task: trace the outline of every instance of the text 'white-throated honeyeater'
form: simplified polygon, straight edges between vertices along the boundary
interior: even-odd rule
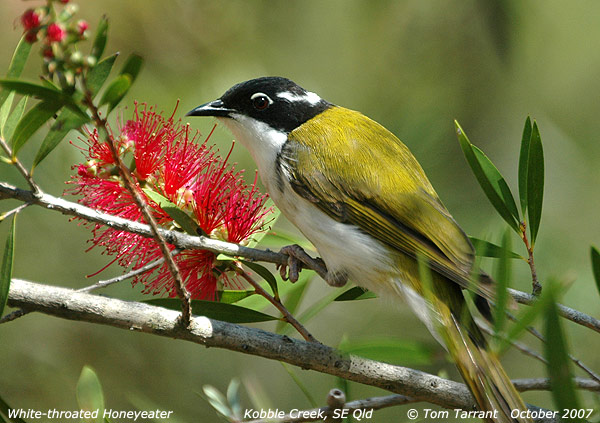
[[[418,162],[405,145],[384,127],[358,112],[331,104],[287,79],[278,77],[263,77],[235,85],[218,99],[200,106],[189,112],[189,116],[213,116],[223,123],[249,151],[257,165],[261,179],[277,207],[314,245],[327,266],[326,282],[339,287],[349,280],[385,298],[404,298],[433,334],[449,351],[481,410],[489,412],[491,422],[530,421],[510,417],[511,410],[526,410],[525,405],[494,354],[488,351],[484,337],[469,312],[462,290],[467,287],[477,294],[476,304],[483,314],[490,315],[486,299],[494,299],[490,277],[473,269],[474,251],[468,238],[443,205]],[[432,269],[425,278],[419,261]]]

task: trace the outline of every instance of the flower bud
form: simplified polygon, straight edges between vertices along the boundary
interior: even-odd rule
[[[25,35],[25,39],[28,43],[32,44],[37,41],[38,37],[38,32],[36,29],[32,29],[28,31],[27,31]]]
[[[89,25],[86,20],[79,20],[77,23],[77,30],[79,35],[83,37],[86,30],[88,29]]]
[[[83,55],[80,51],[76,51],[71,54],[70,59],[71,62],[78,65],[83,64]]]
[[[21,22],[25,30],[33,29],[38,27],[40,23],[40,15],[32,9],[27,9],[21,17]]]
[[[46,36],[47,34],[47,39],[51,42],[60,42],[64,40],[66,36],[66,32],[64,28],[61,24],[53,23],[52,23],[48,26]]]

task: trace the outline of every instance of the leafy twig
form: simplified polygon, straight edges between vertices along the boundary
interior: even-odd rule
[[[538,296],[541,294],[542,288],[541,284],[539,282],[535,265],[533,253],[533,246],[529,242],[526,231],[526,222],[521,222],[519,227],[520,231],[520,236],[524,243],[528,253],[527,262],[530,268],[532,279],[532,293],[534,296]]]
[[[283,314],[285,320],[293,326],[302,336],[306,341],[313,342],[318,342],[313,335],[309,333],[305,327],[298,321],[294,317],[280,301],[276,299],[263,289],[261,285],[252,278],[242,267],[241,263],[237,262],[231,262],[234,271],[241,276],[254,287],[257,293],[265,298]]]
[[[0,145],[5,152],[9,157],[11,164],[14,165],[19,172],[25,179],[31,188],[34,197],[39,197],[42,193],[41,189],[33,179],[31,174],[22,164],[17,157],[13,155],[12,149],[10,147],[3,138],[0,137]]]

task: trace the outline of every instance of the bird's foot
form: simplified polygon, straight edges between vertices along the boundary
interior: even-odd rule
[[[280,253],[289,256],[286,264],[277,265],[283,280],[289,280],[293,283],[297,281],[299,277],[299,273],[303,268],[304,266],[316,270],[325,268],[325,264],[322,259],[318,258],[315,259],[306,253],[303,248],[296,244],[292,245],[286,246],[280,250]]]
[[[306,267],[316,271],[329,285],[336,287],[340,287],[345,285],[348,279],[346,272],[329,272],[324,262],[321,258],[313,258],[305,252],[303,248],[298,245],[290,245],[282,248],[279,252],[288,256],[287,263],[278,266],[282,280],[289,280],[293,283],[298,280],[299,274],[303,267]]]

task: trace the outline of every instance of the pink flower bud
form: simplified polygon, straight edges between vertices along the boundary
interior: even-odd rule
[[[28,30],[33,29],[38,27],[40,23],[40,15],[37,13],[32,9],[29,9],[25,11],[21,17],[21,22],[25,30]]]
[[[63,41],[66,35],[66,31],[62,25],[56,23],[52,23],[48,26],[47,31],[47,39],[51,42],[59,42]]]
[[[88,29],[89,25],[86,20],[79,20],[77,24],[77,30],[80,36],[83,36],[84,32]]]

